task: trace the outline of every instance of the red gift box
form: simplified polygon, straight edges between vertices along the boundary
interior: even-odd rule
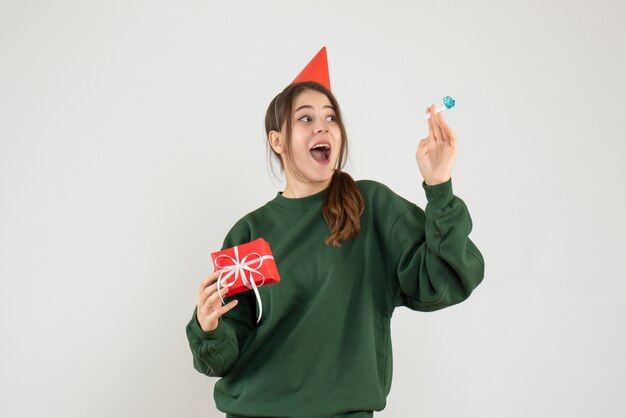
[[[257,288],[264,285],[280,282],[280,278],[269,244],[262,237],[253,241],[217,252],[211,254],[215,270],[220,272],[218,279],[218,291],[221,298],[221,288],[228,288],[228,297],[247,290],[253,290],[255,294],[259,308],[259,321],[262,313],[262,305]]]

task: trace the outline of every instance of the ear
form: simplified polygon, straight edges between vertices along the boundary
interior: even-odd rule
[[[280,132],[273,130],[268,134],[268,141],[273,150],[279,155],[284,153],[285,152],[283,135]]]

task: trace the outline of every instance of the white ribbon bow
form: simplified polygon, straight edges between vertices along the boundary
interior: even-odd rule
[[[257,270],[262,266],[264,260],[269,259],[273,259],[273,256],[269,255],[262,256],[257,253],[249,253],[240,260],[239,257],[238,246],[234,246],[234,258],[228,255],[222,254],[215,258],[214,263],[217,268],[221,269],[218,277],[217,284],[218,294],[223,303],[225,303],[221,293],[221,288],[225,287],[228,288],[233,286],[240,276],[243,284],[254,291],[259,309],[257,324],[260,320],[262,315],[262,302],[254,279],[252,274],[257,274],[261,276],[258,286],[263,286],[266,277]],[[228,260],[226,265],[222,266],[218,261],[221,257]],[[250,273],[246,277],[246,271]],[[259,265],[253,266],[255,264]]]

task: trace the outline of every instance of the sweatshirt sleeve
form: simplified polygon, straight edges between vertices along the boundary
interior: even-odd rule
[[[237,361],[239,352],[236,334],[231,326],[226,324],[220,319],[218,327],[213,332],[207,332],[203,331],[198,322],[196,316],[196,309],[193,316],[187,326],[186,331],[189,344],[193,358],[193,365],[196,370],[209,376],[222,376],[230,370]]]
[[[251,292],[243,292],[233,296],[224,298],[226,303],[234,299],[238,299],[238,305],[221,317],[217,328],[210,332],[203,331],[197,320],[197,309],[194,309],[193,315],[186,328],[186,333],[193,358],[193,366],[199,372],[209,376],[224,376],[234,367],[239,358],[239,351],[254,328],[256,309],[255,301],[251,297]],[[223,249],[250,241],[249,233],[242,228],[239,222],[230,232],[224,242]]]
[[[469,238],[472,223],[467,207],[461,199],[453,195],[451,180],[433,187],[423,184],[428,202],[425,211],[412,204],[395,218],[390,230],[389,251],[391,262],[392,274],[396,279],[396,288],[394,292],[394,305],[399,306],[406,306],[413,310],[426,311],[438,310],[465,300],[482,280],[484,275],[484,263],[482,255]]]

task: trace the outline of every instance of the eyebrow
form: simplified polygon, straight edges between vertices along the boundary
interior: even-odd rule
[[[309,105],[304,105],[299,107],[293,112],[295,113],[299,111],[300,110],[307,108],[313,108],[313,106]],[[333,106],[329,105],[326,105],[322,107],[325,108],[331,108],[329,109],[335,110]]]

